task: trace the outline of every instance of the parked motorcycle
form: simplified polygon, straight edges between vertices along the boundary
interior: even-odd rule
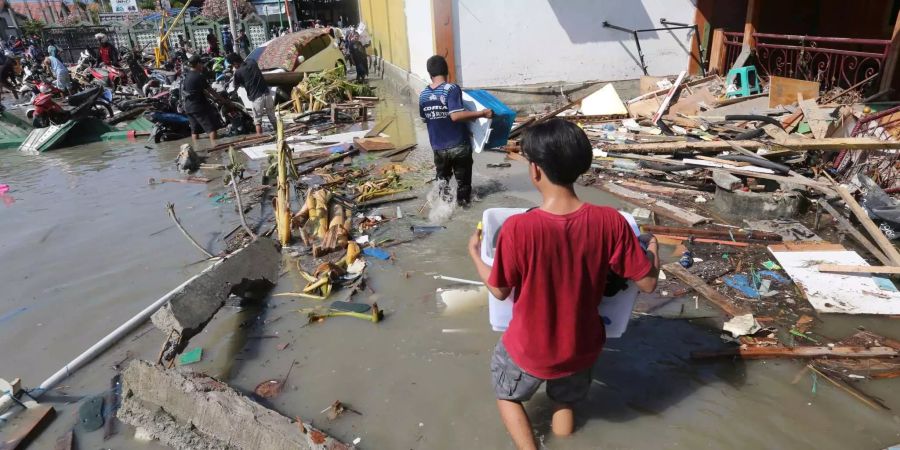
[[[113,116],[113,111],[111,103],[112,95],[110,90],[98,86],[67,97],[68,104],[74,108],[67,110],[54,101],[52,93],[44,86],[41,91],[32,101],[32,106],[26,113],[27,117],[32,119],[32,123],[35,128],[43,128],[52,124],[57,125],[62,124],[70,120],[77,120],[90,117],[105,119]]]

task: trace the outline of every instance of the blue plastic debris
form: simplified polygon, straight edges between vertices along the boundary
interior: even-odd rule
[[[363,249],[363,255],[370,256],[382,260],[388,260],[392,257],[388,252],[382,249],[373,247],[368,247]]]
[[[789,280],[777,272],[765,270],[767,271],[753,272],[754,283],[750,283],[750,277],[745,274],[735,274],[722,277],[726,285],[740,292],[750,298],[759,298],[760,294],[758,288],[761,280],[765,278],[775,281],[781,284],[789,284]]]

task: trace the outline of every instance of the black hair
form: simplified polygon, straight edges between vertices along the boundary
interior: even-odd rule
[[[229,53],[226,57],[227,62],[232,65],[238,65],[243,63],[243,60],[241,56],[235,53]]]
[[[449,73],[448,64],[444,57],[438,55],[434,55],[427,60],[426,64],[427,70],[429,74],[432,78],[439,76],[447,76]]]
[[[201,62],[201,58],[199,54],[194,54],[189,58],[188,63],[190,67],[194,67],[195,66]]]
[[[540,167],[549,180],[555,185],[571,185],[585,172],[590,168],[593,156],[592,145],[583,130],[573,123],[562,119],[552,119],[526,129],[521,144],[522,152],[527,159]]]

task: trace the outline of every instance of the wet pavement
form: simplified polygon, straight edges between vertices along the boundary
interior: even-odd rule
[[[378,301],[387,318],[378,325],[343,317],[307,326],[305,311],[319,303],[280,295],[270,297],[265,307],[225,308],[187,348],[204,347],[203,361],[192,368],[223,378],[241,391],[250,392],[263,380],[282,377],[296,360],[284,393],[267,404],[286,415],[310,421],[347,443],[360,437],[360,448],[399,449],[513,448],[495,410],[489,371],[490,352],[500,335],[489,328],[486,302],[476,300],[449,307],[441,303],[435,289],[464,287],[433,279],[435,274],[475,279],[464,245],[486,207],[535,205],[539,199],[518,162],[508,169],[486,169],[486,163],[503,162],[503,154],[487,153],[475,157],[475,186],[483,198],[469,209],[455,210],[442,231],[393,249],[393,262],[370,260],[367,275],[371,289],[356,295],[354,301]],[[10,184],[13,202],[0,206],[2,289],[0,297],[0,377],[22,377],[26,386],[34,386],[101,337],[203,267],[201,256],[175,229],[163,206],[171,200],[187,230],[214,252],[224,247],[221,238],[239,224],[232,204],[215,203],[213,197],[223,190],[220,178],[206,185],[170,183],[150,186],[148,178],[179,177],[173,163],[179,143],[156,146],[135,143],[90,145],[26,157],[11,149],[0,154],[0,183]],[[562,441],[549,435],[550,403],[542,392],[526,406],[547,448],[758,448],[881,449],[900,441],[900,419],[892,412],[874,410],[809,373],[798,375],[804,364],[792,361],[694,363],[689,351],[721,346],[720,336],[703,321],[671,320],[639,315],[623,338],[611,340],[596,364],[591,399],[577,408],[578,426],[575,436]],[[47,448],[75,423],[76,400],[105,391],[116,364],[131,356],[155,360],[164,337],[148,323],[44,398],[60,408],[60,416],[32,447]],[[410,238],[409,225],[428,224],[428,208],[422,209],[431,168],[427,135],[409,98],[394,96],[380,106],[377,114],[398,116],[386,132],[398,143],[420,143],[405,163],[424,170],[404,177],[419,186],[420,199],[400,204],[405,216],[377,233],[400,238]],[[858,326],[900,339],[895,319],[828,317],[817,332],[840,339]],[[132,428],[119,424],[119,435],[104,443],[101,432],[78,433],[80,448],[158,448],[132,440]],[[864,382],[858,386],[895,408],[900,406],[900,380]],[[693,316],[716,315],[709,306],[689,298],[657,311],[660,315],[687,308]],[[291,262],[273,293],[298,292],[305,285]],[[331,423],[322,412],[337,399],[363,414],[346,413]],[[620,206],[619,202],[592,188],[580,189],[588,201]],[[396,215],[396,204],[381,209],[387,217]]]

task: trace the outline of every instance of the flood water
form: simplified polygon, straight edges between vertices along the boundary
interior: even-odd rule
[[[474,184],[482,199],[468,209],[454,211],[443,230],[411,243],[391,248],[393,261],[370,260],[367,272],[370,290],[355,295],[356,301],[377,301],[387,316],[379,325],[342,317],[307,326],[305,311],[317,302],[273,295],[263,307],[224,308],[188,348],[204,347],[203,361],[192,368],[224,379],[237,389],[249,393],[263,380],[283,377],[295,360],[285,391],[267,405],[290,417],[301,417],[348,443],[360,437],[360,449],[512,449],[495,407],[489,368],[491,350],[500,336],[489,328],[486,301],[478,299],[447,307],[435,290],[465,287],[433,279],[436,274],[476,279],[464,246],[486,207],[534,205],[539,200],[519,162],[508,169],[486,169],[486,163],[503,162],[503,154],[487,153],[476,156]],[[221,178],[206,185],[173,183],[149,185],[149,178],[179,177],[173,164],[179,142],[147,147],[142,143],[88,145],[28,157],[10,149],[0,153],[0,182],[12,187],[0,210],[0,282],[0,378],[22,377],[24,386],[34,386],[148,304],[205,267],[199,254],[180,234],[166,214],[165,204],[172,201],[184,226],[214,253],[224,246],[221,238],[239,224],[232,203],[215,203],[215,195],[223,191]],[[590,400],[577,407],[578,427],[575,435],[562,441],[549,434],[550,402],[541,392],[526,406],[547,449],[731,448],[748,449],[881,449],[900,442],[900,418],[892,411],[874,410],[822,380],[800,372],[804,365],[794,361],[693,362],[690,351],[721,347],[720,335],[705,322],[638,316],[622,339],[611,339],[596,365]],[[164,337],[148,323],[43,398],[58,408],[59,416],[31,448],[52,448],[55,439],[75,425],[78,400],[104,392],[114,372],[111,366],[130,357],[155,360]],[[377,114],[397,116],[386,132],[399,144],[416,141],[420,145],[404,163],[424,170],[403,177],[418,186],[419,200],[400,204],[404,216],[371,237],[410,238],[409,225],[428,224],[428,208],[422,209],[431,173],[427,134],[410,99],[385,91]],[[840,339],[858,326],[898,339],[897,320],[827,316],[819,332]],[[132,428],[119,424],[117,436],[103,442],[101,432],[77,432],[80,448],[159,449],[158,445],[134,441]],[[857,385],[893,408],[900,408],[900,380],[881,380]],[[272,293],[297,292],[305,285],[291,262]],[[363,414],[347,413],[331,423],[322,412],[337,399]],[[683,302],[693,316],[715,315],[713,308],[688,298]],[[588,201],[622,206],[595,189],[579,190]],[[396,204],[380,210],[387,217],[396,216]]]

